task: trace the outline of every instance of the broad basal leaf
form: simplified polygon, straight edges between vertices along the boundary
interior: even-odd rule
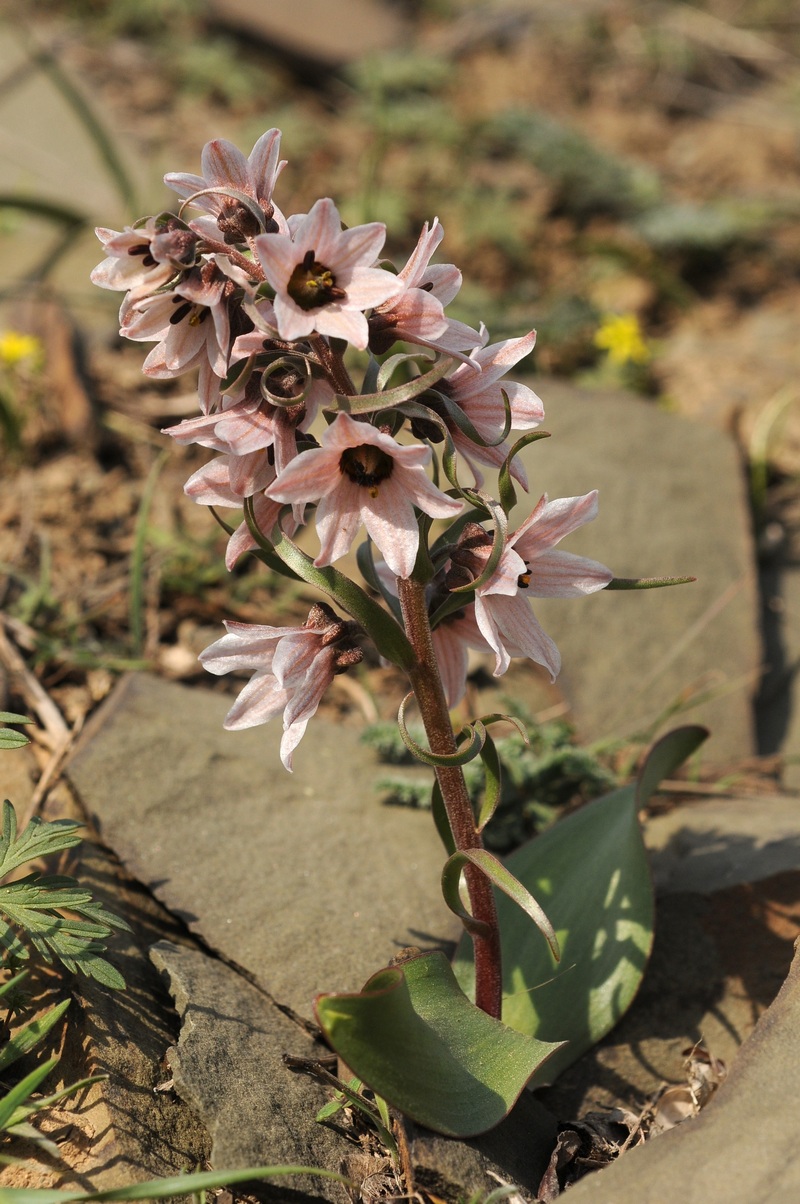
[[[556,1052],[558,1046],[518,1033],[475,1007],[462,992],[443,953],[425,953],[374,974],[359,994],[319,995],[315,1002],[317,1018],[331,1044],[353,1073],[375,1092],[417,1122],[449,1136],[462,1137],[477,1135],[497,1125],[508,1113],[535,1069]]]
[[[640,773],[638,786],[626,786],[583,807],[513,853],[506,861],[509,870],[538,900],[556,931],[562,957],[557,964],[533,923],[505,895],[497,894],[504,967],[503,1021],[516,1031],[550,1042],[566,1042],[535,1075],[532,1083],[544,1086],[609,1031],[629,1007],[639,985],[651,949],[654,906],[652,884],[636,813],[661,778],[671,773],[706,737],[705,729],[690,726],[669,734],[653,748]],[[456,976],[467,995],[475,994],[471,941],[464,938],[458,948],[455,963]]]

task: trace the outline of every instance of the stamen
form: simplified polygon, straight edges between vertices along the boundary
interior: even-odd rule
[[[310,250],[305,253],[303,260],[294,269],[287,285],[287,291],[289,295],[301,309],[308,311],[346,298],[346,292],[336,285],[336,277],[330,268],[316,260],[314,251]]]
[[[368,490],[372,498],[377,498],[380,484],[391,476],[394,466],[393,458],[377,446],[370,444],[365,444],[346,449],[342,454],[339,465],[340,471],[348,476],[350,480]]]
[[[191,303],[180,298],[175,297],[172,301],[177,307],[169,318],[169,323],[173,325],[177,325],[192,311],[193,307]]]

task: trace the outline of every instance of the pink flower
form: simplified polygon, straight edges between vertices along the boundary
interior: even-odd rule
[[[553,681],[560,670],[560,657],[557,647],[540,626],[529,604],[528,597],[577,597],[603,589],[612,579],[613,573],[598,562],[566,552],[551,550],[566,535],[596,517],[598,494],[595,490],[587,495],[550,501],[543,495],[533,512],[508,539],[496,569],[489,581],[477,587],[475,595],[475,617],[479,631],[495,653],[495,677],[505,673],[512,657],[526,657],[547,668]],[[451,585],[478,578],[492,547],[491,537],[474,523],[464,530],[458,549],[452,555]]]
[[[326,604],[320,603],[313,606],[304,626],[285,628],[226,622],[226,635],[201,653],[199,659],[208,672],[219,675],[236,670],[252,672],[251,677],[227,715],[224,724],[226,729],[237,730],[265,723],[283,711],[284,732],[279,753],[286,769],[292,772],[292,756],[333,677],[361,660],[362,653],[355,643],[356,625],[339,619]]]
[[[146,375],[159,379],[174,378],[196,367],[200,368],[200,396],[204,411],[208,412],[219,396],[219,386],[228,369],[231,339],[228,300],[234,286],[226,275],[218,271],[214,260],[207,260],[188,272],[172,291],[148,297],[137,303],[122,304],[121,316],[121,335],[135,341],[151,341],[157,344],[144,360],[143,370]]]
[[[474,604],[470,604],[442,621],[432,632],[433,645],[448,707],[454,708],[465,693],[468,668],[468,648],[487,653],[493,651],[482,635],[476,621]]]
[[[412,573],[419,545],[419,529],[414,507],[435,518],[452,517],[461,511],[463,504],[445,495],[427,478],[424,467],[432,457],[428,447],[400,445],[390,436],[341,412],[322,435],[322,447],[301,453],[279,475],[266,494],[280,502],[309,502],[318,499],[316,524],[322,548],[314,563],[319,566],[329,565],[348,551],[362,522],[394,574],[406,578]]]
[[[426,221],[414,252],[398,275],[404,286],[402,293],[376,307],[368,320],[370,333],[370,348],[376,355],[385,352],[396,340],[404,340],[468,360],[463,353],[483,342],[480,333],[465,324],[446,317],[444,307],[456,296],[461,284],[461,272],[452,264],[430,265],[430,260],[445,234],[436,217],[430,229]]]
[[[503,379],[506,372],[533,349],[537,332],[531,331],[528,335],[476,349],[468,362],[462,364],[436,387],[460,408],[479,434],[490,446],[477,445],[460,429],[453,418],[443,413],[455,445],[470,465],[477,484],[482,485],[483,477],[475,465],[474,460],[497,468],[502,465],[510,449],[508,440],[497,442],[504,429],[506,416],[503,392],[508,397],[512,430],[526,431],[536,428],[544,418],[543,403],[527,385]],[[527,490],[527,479],[523,468],[514,463],[512,473]]]
[[[268,375],[258,370],[251,373],[245,386],[223,396],[221,411],[186,420],[163,431],[182,445],[195,443],[240,457],[272,447],[277,473],[297,455],[297,431],[306,432],[316,418],[319,408],[333,401],[333,390],[327,381],[315,378],[307,381],[304,375],[287,367],[279,369]],[[273,404],[265,394],[265,390],[275,397],[284,399],[284,404]],[[242,496],[248,496],[256,490],[242,491]]]
[[[313,332],[344,339],[361,350],[367,346],[368,328],[364,310],[380,304],[402,291],[404,283],[390,273],[373,266],[385,240],[385,226],[378,222],[342,230],[338,210],[329,198],[317,201],[309,212],[296,223],[293,234],[268,234],[255,239],[255,245],[268,282],[275,291],[274,314],[280,337],[289,341],[305,338]]]
[[[103,288],[117,290],[130,290],[129,301],[135,301],[150,295],[172,279],[177,273],[193,266],[198,236],[186,229],[176,217],[161,223],[151,216],[143,225],[118,232],[104,228],[97,228],[95,232],[104,247],[107,258],[91,272],[91,282]]]
[[[278,176],[287,163],[279,161],[280,131],[273,128],[261,136],[247,159],[229,140],[214,139],[204,146],[201,157],[202,176],[185,173],[168,173],[164,178],[165,184],[185,199],[192,198],[192,205],[216,217],[216,224],[227,241],[240,242],[265,230],[286,228],[285,221],[272,202],[272,195]],[[263,211],[263,222],[259,222],[249,208],[230,193],[240,192],[250,198]],[[201,220],[197,225],[202,232],[206,228]]]
[[[275,469],[264,451],[238,457],[226,455],[217,456],[190,477],[183,488],[186,495],[199,504],[216,507],[242,509],[244,498],[253,497],[254,518],[258,527],[268,541],[282,510],[282,504],[265,496],[264,489],[275,480]],[[254,550],[258,545],[244,519],[229,537],[225,559],[226,568],[230,571],[245,552]],[[301,518],[285,519],[286,534],[293,535]]]

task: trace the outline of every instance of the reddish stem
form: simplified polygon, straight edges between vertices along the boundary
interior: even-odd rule
[[[434,650],[423,584],[412,579],[397,578],[397,586],[407,636],[417,655],[417,664],[409,673],[431,750],[436,755],[453,755],[457,748]],[[500,937],[495,902],[490,882],[476,867],[468,865],[464,870],[472,916],[484,926],[482,934],[473,934],[475,965],[475,1001],[477,1006],[493,1017],[500,1018],[502,1001],[502,975]],[[436,767],[436,774],[456,847],[460,850],[483,848],[481,833],[476,829],[474,814],[462,769],[456,766]]]
[[[312,334],[308,340],[336,393],[345,396],[352,396],[356,395],[356,389],[340,355],[335,352],[328,341],[322,336],[318,334]]]

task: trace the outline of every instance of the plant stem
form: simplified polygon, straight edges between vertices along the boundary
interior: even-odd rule
[[[327,340],[318,334],[313,334],[308,341],[313,348],[332,386],[337,393],[344,396],[355,396],[356,390],[351,378],[344,364],[342,356],[333,349]]]
[[[407,636],[417,656],[417,662],[409,674],[431,751],[437,755],[453,755],[457,748],[434,650],[423,584],[411,578],[397,578],[397,586]],[[489,879],[473,866],[466,866],[465,875],[472,917],[482,925],[482,933],[473,933],[476,987],[475,1005],[497,1019],[501,1017],[502,981],[500,937],[494,897]],[[455,844],[458,850],[483,848],[481,833],[476,830],[474,815],[462,769],[456,766],[436,767],[436,773]]]

